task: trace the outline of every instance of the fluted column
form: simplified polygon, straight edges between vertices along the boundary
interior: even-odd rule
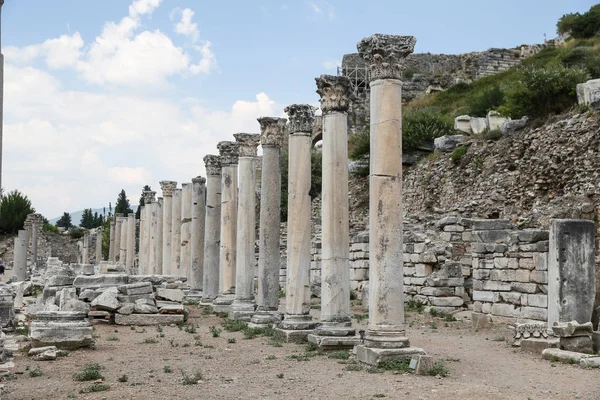
[[[115,222],[116,224],[114,215],[109,217],[110,221],[109,243],[109,262],[113,264],[115,263]]]
[[[25,230],[19,230],[18,235],[15,239],[14,251],[13,260],[13,273],[17,281],[24,281],[28,278],[27,257],[29,238],[28,232]]]
[[[354,336],[355,331],[352,327],[350,308],[349,245],[348,162],[348,154],[347,113],[352,92],[349,78],[342,76],[321,75],[316,81],[321,104],[323,127],[322,162],[322,250],[321,273],[321,306],[320,323],[313,335],[309,335],[308,340],[324,348],[331,347],[354,347],[356,339],[345,341],[346,336]]]
[[[160,183],[164,200],[163,209],[163,236],[162,259],[162,271],[163,275],[171,275],[171,253],[172,217],[172,201],[173,191],[177,186],[177,182],[173,181],[161,181]]]
[[[235,296],[229,314],[229,318],[237,320],[250,321],[255,309],[254,283],[255,267],[256,216],[255,175],[255,158],[257,154],[257,147],[260,141],[260,134],[238,133],[234,135],[238,144],[239,154],[239,180],[237,220],[236,254],[236,285]]]
[[[126,271],[127,248],[127,242],[128,234],[127,230],[128,226],[127,222],[128,218],[124,216],[120,218],[121,220],[120,249],[119,263]],[[85,248],[85,242],[84,244],[84,250]]]
[[[164,200],[162,197],[158,197],[157,202],[157,220],[156,243],[156,253],[155,255],[156,259],[156,263],[155,274],[160,275],[164,274],[162,265],[163,255],[163,232],[164,226],[163,224]]]
[[[230,141],[218,142],[217,146],[220,153],[222,166],[221,199],[220,255],[219,295],[213,302],[213,310],[216,312],[228,312],[234,298],[235,288],[236,266],[237,214],[238,160],[238,144]]]
[[[280,162],[280,153],[287,120],[283,118],[274,118],[266,117],[258,119],[261,127],[262,162],[259,231],[258,291],[256,312],[252,319],[253,326],[269,325],[276,321],[280,322],[280,315],[278,311],[279,303],[279,271],[281,267],[280,238],[281,171]]]
[[[187,295],[190,300],[194,295],[194,300],[200,300],[203,288],[204,260],[204,246],[205,224],[206,202],[206,178],[199,176],[192,179],[191,228],[190,244],[191,252],[191,267],[189,277],[190,294]]]
[[[96,265],[99,265],[101,261],[103,261],[102,247],[103,237],[103,231],[102,227],[98,227],[96,231],[96,247],[95,252],[96,250]]]
[[[121,213],[115,213],[115,263],[120,263],[120,254],[121,234],[122,222],[123,218],[123,214]]]
[[[129,274],[134,274],[134,270],[135,250],[135,231],[136,227],[135,218],[135,213],[129,213],[127,220],[127,239],[126,248],[127,248],[125,264],[126,272]]]
[[[400,60],[413,52],[416,41],[414,37],[404,36],[381,35],[377,34],[364,39],[357,45],[360,54],[370,65],[370,126],[371,154],[370,158],[369,263],[369,326],[364,344],[357,346],[357,358],[363,362],[375,365],[384,357],[388,359],[396,357],[401,358],[413,353],[423,353],[423,349],[411,348],[405,330],[403,279],[402,172],[402,152],[401,71]]]
[[[31,244],[32,262],[35,270],[39,269],[38,260],[38,248],[39,234],[42,229],[44,224],[43,220],[43,216],[40,214],[32,214],[32,223]]]
[[[203,295],[202,302],[207,303],[212,302],[217,296],[219,292],[220,240],[221,208],[221,161],[219,156],[215,155],[205,155],[204,160],[207,177],[206,194],[206,210],[205,223],[204,246],[203,277]]]
[[[311,198],[309,194],[311,183],[311,150],[312,144],[311,135],[314,118],[314,107],[304,104],[294,104],[284,109],[289,118],[289,127],[288,206],[287,268],[286,297],[286,309],[284,319],[278,326],[277,333],[288,341],[301,341],[305,339],[315,326],[310,315],[310,269],[311,255],[310,251],[311,243]]]
[[[83,253],[82,258],[83,264],[89,264],[89,232],[85,232],[84,234],[83,241]]]
[[[146,215],[146,205],[144,204],[140,206],[139,221],[139,227],[137,235],[139,244],[138,255],[138,275],[145,275],[145,265],[141,265],[143,260],[146,252],[145,233]],[[143,198],[143,192],[142,195]]]
[[[171,219],[171,275],[176,276],[182,276],[180,265],[180,244],[181,222],[182,190],[181,189],[174,189],[173,191]]]
[[[191,212],[191,197],[192,187],[191,183],[182,183],[182,190],[181,221],[180,247],[181,271],[183,276],[187,277],[189,283],[189,277],[191,266],[190,236]]]
[[[140,265],[141,265],[145,274],[153,274],[153,267],[151,264],[151,256],[153,243],[151,238],[152,232],[152,203],[155,202],[155,191],[143,191],[145,208],[144,209],[145,214],[144,217],[144,230],[143,234],[144,238],[144,252],[140,261]]]

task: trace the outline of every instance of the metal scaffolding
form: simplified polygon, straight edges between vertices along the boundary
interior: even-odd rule
[[[351,67],[337,67],[337,76],[345,76],[349,78],[354,95],[358,96],[363,93],[369,88],[368,84],[370,75],[368,67],[364,66],[355,66]]]

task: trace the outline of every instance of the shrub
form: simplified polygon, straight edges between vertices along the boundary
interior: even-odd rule
[[[557,23],[557,33],[560,35],[565,34],[571,32],[577,20],[582,15],[579,13],[572,13],[570,14],[566,14],[561,17]]]
[[[78,381],[90,381],[99,379],[103,380],[104,378],[100,372],[103,367],[96,363],[92,363],[90,364],[86,364],[82,372],[73,375],[73,378]]]
[[[366,129],[360,132],[350,135],[348,143],[348,155],[351,160],[359,161],[360,160],[368,160],[370,152],[370,134],[368,126]]]
[[[43,225],[43,231],[45,232],[58,234],[59,232],[59,228],[53,225],[47,223]]]
[[[500,130],[496,129],[496,130],[489,131],[484,134],[484,138],[487,140],[497,141],[498,140],[503,136],[502,132]]]
[[[86,389],[86,392],[89,393],[97,392],[106,391],[110,389],[110,386],[107,384],[96,384],[91,386]]]
[[[0,231],[9,234],[16,234],[19,230],[23,229],[25,220],[28,214],[34,213],[35,211],[28,197],[17,190],[14,190],[5,195],[2,193],[0,203]]]
[[[69,230],[69,235],[71,238],[72,239],[79,239],[83,237],[84,235],[84,230],[80,228],[71,228],[73,229]]]
[[[588,38],[599,35],[600,29],[600,5],[592,6],[589,11],[573,18],[570,23],[570,33],[573,38]]]
[[[447,377],[450,373],[448,368],[447,368],[442,360],[435,362],[431,369],[427,370],[425,374],[432,376],[436,376]]]
[[[430,108],[416,110],[410,110],[405,113],[403,119],[403,151],[416,149],[421,145],[438,137],[454,133],[453,124],[453,120],[449,117],[442,115],[439,110]]]
[[[418,74],[422,72],[417,69],[408,69],[403,72],[403,80],[404,80],[408,81],[412,79],[415,74]]]
[[[469,115],[479,117],[485,117],[489,111],[495,110],[504,103],[504,93],[497,84],[484,91],[473,99],[471,101],[469,105]]]
[[[466,153],[467,152],[467,148],[463,146],[460,146],[455,149],[451,156],[451,160],[456,164],[459,162]]]
[[[533,117],[540,117],[562,112],[576,103],[576,85],[589,80],[589,74],[585,69],[578,67],[568,67],[558,64],[553,64],[544,68],[526,67],[521,69],[520,78],[512,87],[507,90],[505,105],[500,108],[501,112],[514,118],[519,118],[525,115]]]

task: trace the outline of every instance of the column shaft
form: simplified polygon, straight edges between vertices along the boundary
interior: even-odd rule
[[[190,183],[182,183],[182,195],[181,216],[180,214],[181,222],[180,247],[181,257],[180,255],[181,269],[182,276],[188,277],[188,283],[190,278],[191,261],[190,240],[191,216],[192,188]]]
[[[133,269],[135,257],[135,213],[130,213],[127,218],[127,249],[125,265],[128,274],[132,274],[134,273]]]
[[[82,258],[83,264],[89,264],[89,233],[85,231],[83,239],[83,256]],[[34,238],[36,236],[33,232],[35,232],[35,227],[33,227],[32,234]],[[32,241],[32,248],[33,246],[33,239]]]
[[[235,288],[237,241],[237,206],[238,168],[237,164],[232,164],[222,166],[222,179],[221,186],[222,190],[221,203],[221,220],[220,243],[220,286],[219,290],[220,294],[234,294]]]
[[[172,206],[172,211],[171,230],[172,234],[171,239],[171,275],[178,276],[182,276],[180,264],[180,257],[181,253],[180,248],[181,219],[182,197],[182,189],[176,189],[173,191]]]
[[[204,246],[205,224],[206,202],[206,195],[205,178],[201,177],[197,177],[192,180],[192,184],[191,237],[190,245],[191,249],[191,265],[189,285],[192,291],[199,291],[203,289],[204,261]]]
[[[172,193],[169,197],[163,194],[164,199],[163,210],[163,250],[162,259],[163,275],[171,275],[171,251],[172,245],[171,241],[172,229]]]
[[[18,235],[15,240],[13,263],[14,276],[15,276],[17,281],[24,281],[28,278],[27,261],[27,256],[29,237],[27,230],[19,230]]]
[[[157,264],[157,246],[158,242],[157,238],[158,226],[158,203],[154,200],[148,207],[147,215],[150,222],[147,229],[148,231],[148,274],[156,274]]]
[[[207,166],[207,187],[204,244],[203,301],[208,302],[213,301],[217,296],[219,292],[219,269],[220,243],[221,197],[221,168],[218,156],[206,156],[204,160]],[[214,161],[211,169],[208,162]]]
[[[127,251],[127,240],[128,236],[127,229],[128,228],[127,221],[127,217],[121,217],[121,222],[120,227],[121,225],[120,244],[120,249],[119,264],[125,268],[126,267]],[[84,244],[84,250],[85,248],[85,242]]]
[[[138,235],[139,246],[138,253],[138,274],[142,275],[146,274],[145,269],[146,266],[143,263],[146,243],[145,242],[145,230],[146,206],[142,205],[140,209],[140,213]]]
[[[122,218],[122,214],[115,214],[115,263],[120,263],[120,251],[121,240]]]
[[[110,230],[109,234],[110,239],[109,244],[109,262],[113,263],[114,265],[115,261],[115,217],[113,216],[111,217],[110,218]]]
[[[101,227],[98,227],[96,233],[96,265],[99,265],[101,261],[103,261],[102,247],[103,237],[103,231]]]
[[[32,241],[31,239],[32,245],[32,251],[31,249],[32,255],[32,261],[36,270],[40,267],[38,264],[38,246],[39,234],[40,230],[43,226],[43,222],[39,221],[41,222],[34,223],[32,227]]]
[[[162,263],[163,259],[163,231],[164,227],[163,223],[164,203],[162,196],[157,199],[157,211],[156,246],[156,253],[155,255],[156,259],[156,263],[155,274],[160,275],[164,274]]]

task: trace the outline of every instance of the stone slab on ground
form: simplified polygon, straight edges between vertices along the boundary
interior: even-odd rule
[[[325,350],[350,349],[359,344],[360,344],[360,338],[357,336],[348,336],[344,337],[330,336],[324,336],[313,334],[309,334],[307,338],[309,342],[314,344]]]
[[[542,355],[543,351],[549,348],[558,348],[558,340],[554,339],[546,339],[530,338],[528,339],[522,339],[520,343],[521,350],[522,352],[535,354]]]
[[[153,287],[151,282],[140,282],[119,286],[118,290],[120,294],[129,295],[153,294]]]
[[[95,287],[118,286],[125,285],[129,283],[129,275],[121,274],[105,274],[103,275],[94,275],[92,276],[78,275],[73,282],[73,286],[80,288]]]
[[[36,314],[36,319],[31,322],[29,336],[34,347],[54,345],[58,347],[87,347],[93,343],[93,328],[85,313],[66,311],[44,311]]]
[[[491,316],[487,314],[478,313],[472,312],[471,315],[472,327],[475,332],[482,330],[491,328],[491,324],[492,320],[491,321]]]
[[[358,345],[356,348],[356,354],[358,361],[371,365],[376,366],[382,361],[391,360],[409,359],[416,355],[427,355],[423,349],[414,347],[394,348],[389,349],[377,348],[370,348],[363,345]]]
[[[592,355],[575,352],[568,351],[554,348],[550,348],[542,351],[542,358],[546,360],[554,361],[558,361],[563,363],[572,364],[579,364],[582,359],[593,357]]]
[[[581,367],[592,368],[600,368],[600,355],[596,357],[584,358],[580,360],[579,364]]]
[[[111,287],[105,291],[97,297],[91,302],[91,306],[97,310],[114,311],[121,307],[121,303],[117,298],[117,294],[118,292],[116,287]]]
[[[140,326],[161,325],[180,324],[184,323],[184,316],[180,314],[133,314],[129,315],[115,314],[115,323],[118,325],[133,325]]]
[[[184,306],[181,304],[169,304],[167,305],[163,305],[159,306],[159,312],[162,314],[182,314],[184,311]]]
[[[34,356],[42,353],[49,350],[54,350],[54,351],[58,350],[56,346],[42,346],[44,347],[31,348],[28,352],[28,356]]]
[[[119,302],[124,303],[135,303],[137,300],[144,299],[154,300],[154,294],[152,293],[148,293],[146,294],[125,295],[121,294],[117,295],[117,298]]]
[[[418,375],[429,375],[429,371],[433,369],[435,364],[434,360],[432,356],[424,355],[416,355],[411,358],[411,365],[414,361],[415,365],[415,373]]]
[[[591,336],[577,336],[573,337],[560,337],[560,349],[575,352],[589,354],[594,354],[593,345],[592,341]]]
[[[156,295],[156,296],[166,300],[182,303],[180,302],[183,302],[185,296],[183,291],[179,289],[173,289],[157,288]]]
[[[288,330],[280,328],[274,328],[274,336],[279,339],[283,340],[284,342],[291,343],[302,343],[306,341],[309,334],[311,334],[315,331],[313,329],[307,330]]]

